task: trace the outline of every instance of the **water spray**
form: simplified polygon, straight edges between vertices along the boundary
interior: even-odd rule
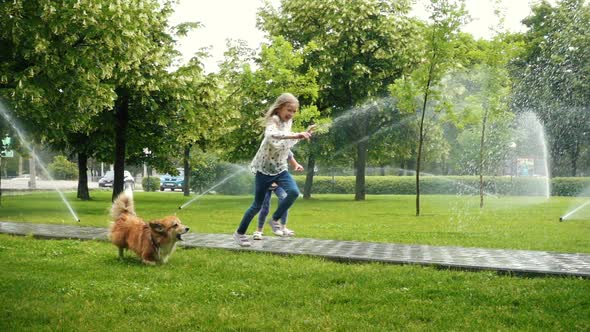
[[[209,192],[218,187],[226,182],[230,179],[242,173],[248,169],[240,166],[240,169],[236,172],[230,175],[223,179],[213,186],[187,202],[180,206],[179,207],[178,209],[181,210]]]
[[[34,151],[26,139],[25,135],[24,135],[16,124],[16,121],[12,119],[3,103],[0,100],[0,113],[13,128],[20,140],[23,145],[30,153],[44,173],[49,179],[53,180],[53,179],[46,168],[43,163]],[[76,222],[80,222],[80,220],[74,211],[70,204],[65,197],[62,191],[55,185],[54,181],[51,181],[54,188],[57,192],[66,206]]]
[[[560,222],[565,221],[568,217],[572,215],[581,209],[589,204],[590,204],[590,201],[587,201],[587,202],[578,207],[573,210],[569,212],[565,215],[559,218],[559,220]]]

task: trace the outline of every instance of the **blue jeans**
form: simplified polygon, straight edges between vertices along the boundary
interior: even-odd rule
[[[272,220],[279,220],[283,214],[287,211],[298,197],[300,193],[296,183],[288,171],[284,171],[274,176],[267,175],[257,172],[255,176],[255,194],[254,201],[250,207],[246,211],[236,232],[242,235],[246,233],[249,225],[253,218],[261,209],[265,196],[273,182],[277,183],[279,187],[283,188],[288,195],[279,204],[272,216]]]
[[[258,217],[258,227],[263,228],[266,218],[270,210],[270,203],[272,196],[272,191],[268,190],[266,194],[260,211]],[[274,192],[278,199],[280,204],[287,196],[286,191],[280,187],[276,187]],[[288,216],[288,210],[286,210],[280,219],[282,225],[286,225]]]

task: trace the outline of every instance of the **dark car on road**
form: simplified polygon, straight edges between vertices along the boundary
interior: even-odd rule
[[[107,171],[107,172],[98,182],[99,187],[111,187],[113,186],[114,178],[114,171]],[[124,187],[134,189],[135,181],[133,177],[129,171],[124,171]]]

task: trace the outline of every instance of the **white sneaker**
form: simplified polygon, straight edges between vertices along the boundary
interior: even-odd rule
[[[295,236],[295,232],[285,227],[282,229],[283,235],[283,236],[290,237],[291,237]]]
[[[262,240],[263,238],[263,233],[258,231],[255,231],[253,234],[253,240]]]
[[[247,236],[245,235],[238,234],[236,231],[233,235],[233,239],[234,239],[236,243],[242,247],[250,247],[251,245],[250,241],[249,241]]]
[[[283,232],[281,231],[279,222],[278,221],[274,221],[270,220],[268,222],[270,226],[273,233],[274,234],[278,236],[283,236]]]

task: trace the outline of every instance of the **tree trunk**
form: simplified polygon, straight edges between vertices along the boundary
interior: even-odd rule
[[[579,156],[580,146],[577,142],[571,154],[571,176],[574,177],[577,175],[577,163]]]
[[[422,111],[419,128],[419,142],[416,161],[416,216],[420,216],[420,176],[422,155],[422,151],[424,140],[424,122],[426,109],[430,90],[430,86],[432,85],[434,77],[434,72],[438,55],[435,40],[435,30],[433,30],[432,39],[433,50],[432,51],[432,57],[430,61],[428,76],[426,84],[424,91],[424,96],[423,100]]]
[[[190,177],[191,173],[190,162],[190,154],[191,146],[189,143],[186,147],[185,145],[183,163],[184,171],[184,175],[183,188],[184,196],[189,196],[190,194]]]
[[[33,147],[31,151],[31,156],[29,160],[29,174],[30,176],[28,184],[28,188],[31,189],[36,189],[36,167],[35,152]]]
[[[305,199],[310,199],[311,197],[313,183],[315,164],[315,158],[314,156],[311,152],[308,159],[307,168],[306,179],[305,183],[303,197]]]
[[[486,107],[482,121],[482,131],[480,141],[479,168],[479,182],[480,204],[480,208],[483,208],[484,204],[484,184],[483,179],[484,157],[484,152],[485,134],[487,122],[488,111]]]
[[[406,176],[407,174],[406,165],[406,161],[400,161],[398,172],[397,171],[398,176]]]
[[[416,216],[420,216],[420,172],[421,160],[421,156],[423,141],[423,129],[424,111],[426,110],[423,110],[422,118],[421,120],[420,127],[419,144],[417,156],[416,161],[416,172],[415,176],[416,190]]]
[[[87,167],[88,157],[86,153],[78,153],[78,173],[79,175],[77,193],[77,198],[85,201],[90,200],[89,192],[88,187],[88,180]]]
[[[550,149],[549,153],[550,153],[551,160],[553,161],[550,165],[551,168],[550,173],[555,177],[562,176],[562,173],[560,172],[561,168],[559,165],[560,155],[558,147],[556,143],[554,138],[551,142]]]
[[[117,95],[118,97],[115,104],[115,148],[114,177],[112,199],[113,202],[124,189],[124,178],[125,158],[127,134],[127,130],[129,121],[129,92],[123,88],[117,88]]]
[[[368,140],[364,139],[367,135],[368,127],[368,123],[367,114],[362,114],[361,117],[362,117],[357,125],[358,132],[358,137],[360,140],[357,144],[356,168],[355,185],[355,201],[364,201],[366,197],[366,169],[368,144]]]
[[[360,201],[365,200],[366,191],[365,180],[365,174],[367,154],[367,141],[362,141],[357,144],[357,160],[356,164],[355,198],[356,201]]]
[[[421,167],[422,151],[424,139],[424,122],[427,102],[429,94],[429,88],[431,81],[431,77],[429,76],[427,87],[426,92],[425,90],[422,112],[420,121],[419,132],[419,142],[416,161],[416,172],[415,176],[416,188],[416,216],[420,216],[420,173]]]

